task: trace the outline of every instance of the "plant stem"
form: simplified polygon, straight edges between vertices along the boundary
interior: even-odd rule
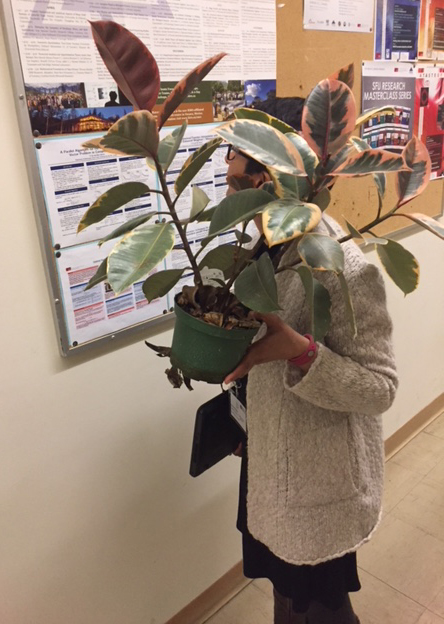
[[[252,250],[248,258],[241,262],[234,272],[232,276],[225,286],[225,291],[229,291],[234,282],[242,271],[248,264],[251,260],[257,253],[262,245],[265,237],[261,235]]]
[[[196,261],[187,238],[185,230],[178,217],[175,207],[175,202],[171,199],[163,171],[157,158],[154,159],[156,168],[160,181],[164,198],[167,204],[168,209],[173,219],[174,224],[181,239],[192,269],[195,277],[195,283],[198,287],[203,285],[202,277]]]

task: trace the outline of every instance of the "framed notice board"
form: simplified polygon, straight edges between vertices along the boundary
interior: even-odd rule
[[[81,145],[89,139],[103,135],[114,122],[133,109],[111,78],[94,46],[88,21],[111,19],[128,28],[146,44],[158,62],[162,82],[157,107],[167,96],[176,82],[205,59],[221,51],[230,52],[176,111],[167,125],[177,126],[188,120],[188,128],[180,149],[169,171],[169,183],[173,185],[184,161],[209,135],[214,126],[232,113],[234,109],[276,92],[276,0],[149,0],[2,0],[2,18],[24,151],[62,355],[71,355],[121,336],[161,324],[170,317],[174,294],[148,303],[142,291],[142,281],[116,297],[106,281],[85,292],[85,286],[106,257],[113,242],[97,244],[121,224],[144,213],[162,211],[161,195],[151,193],[134,200],[99,223],[77,234],[77,226],[83,214],[98,197],[110,188],[126,181],[142,181],[153,190],[159,190],[158,178],[142,158],[118,157],[95,150],[84,150]],[[226,193],[225,147],[220,147],[192,183],[203,187],[213,204],[219,203]],[[184,255],[178,245],[158,269],[184,267]],[[189,189],[176,204],[180,216],[187,216],[190,205]],[[196,243],[206,236],[208,224],[197,224],[191,232]],[[234,232],[227,232],[211,243],[215,246],[236,240]],[[177,289],[191,279],[185,274]],[[174,129],[163,127],[161,138]]]

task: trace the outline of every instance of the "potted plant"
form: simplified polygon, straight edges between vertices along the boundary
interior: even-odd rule
[[[356,333],[353,306],[343,274],[344,257],[341,244],[352,238],[365,245],[375,245],[383,267],[406,295],[418,285],[418,262],[400,243],[374,235],[374,226],[395,216],[404,216],[444,239],[444,227],[426,215],[401,213],[402,207],[421,193],[428,184],[431,168],[429,155],[424,145],[414,136],[401,154],[372,149],[353,134],[368,118],[392,107],[376,109],[358,117],[353,92],[353,66],[342,69],[317,85],[305,101],[301,135],[281,121],[254,109],[237,108],[231,119],[216,129],[214,138],[200,146],[183,165],[174,185],[174,197],[169,190],[165,176],[176,154],[187,127],[186,122],[160,141],[158,132],[175,110],[224,55],[220,54],[202,63],[178,83],[163,103],[156,118],[152,111],[159,93],[160,79],[156,61],[144,44],[126,29],[111,21],[98,21],[91,24],[95,44],[112,76],[136,109],[115,123],[103,137],[85,143],[84,148],[96,148],[119,155],[143,156],[158,175],[161,189],[154,191],[141,182],[123,183],[107,191],[86,211],[79,225],[79,231],[103,219],[124,204],[148,192],[158,192],[164,197],[166,213],[149,213],[129,221],[100,241],[116,239],[114,248],[98,269],[87,288],[106,280],[117,295],[146,276],[143,290],[149,302],[163,296],[176,286],[186,269],[164,270],[148,275],[175,247],[176,235],[194,277],[194,285],[184,287],[175,299],[176,325],[171,349],[151,346],[161,357],[170,357],[172,366],[167,372],[171,382],[177,387],[191,379],[220,383],[242,358],[260,326],[250,312],[268,313],[279,310],[275,272],[297,271],[304,285],[311,311],[312,332],[316,340],[322,340],[328,331],[330,316],[330,296],[315,276],[318,271],[332,271],[338,276],[346,302],[350,331]],[[223,141],[266,166],[273,181],[257,190],[248,175],[234,176],[228,182],[237,192],[226,197],[216,206],[208,209],[209,197],[197,186],[192,186],[192,200],[188,217],[180,220],[176,203],[185,189]],[[372,175],[378,191],[379,202],[375,218],[359,230],[347,222],[349,233],[340,240],[314,231],[330,201],[330,190],[338,178]],[[271,262],[268,252],[258,253],[265,242],[270,247],[280,244],[279,258],[286,246],[296,240],[299,258],[289,266]],[[194,222],[209,222],[208,235],[196,251],[187,238],[187,228]],[[396,174],[398,200],[396,205],[386,212],[383,208],[387,172]],[[252,248],[247,249],[246,225],[258,214],[262,215],[263,234]],[[237,226],[237,244],[208,246],[212,239]],[[212,280],[206,277],[204,269],[212,269]]]

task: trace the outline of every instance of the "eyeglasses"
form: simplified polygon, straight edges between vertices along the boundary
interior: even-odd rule
[[[233,160],[236,156],[236,155],[240,153],[240,150],[230,144],[229,143],[226,156],[226,160],[229,161]]]

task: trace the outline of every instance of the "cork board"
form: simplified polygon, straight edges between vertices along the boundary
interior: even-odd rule
[[[354,93],[359,110],[361,99],[361,63],[365,60],[373,60],[373,34],[367,34],[303,30],[303,0],[293,0],[281,1],[277,0],[277,94],[282,97],[295,96],[305,97],[317,83],[338,69],[354,61],[355,66],[355,80]],[[376,217],[378,205],[377,191],[370,176],[358,179],[342,179],[337,182],[332,193],[332,201],[327,211],[341,224],[343,215],[356,227],[361,227]],[[431,182],[424,193],[401,210],[405,212],[420,212],[435,217],[442,214],[443,194],[442,179]],[[391,218],[374,230],[379,234],[387,234],[411,226],[412,222],[404,218]],[[388,175],[387,191],[384,206],[384,211],[391,209],[396,203],[393,175]]]

